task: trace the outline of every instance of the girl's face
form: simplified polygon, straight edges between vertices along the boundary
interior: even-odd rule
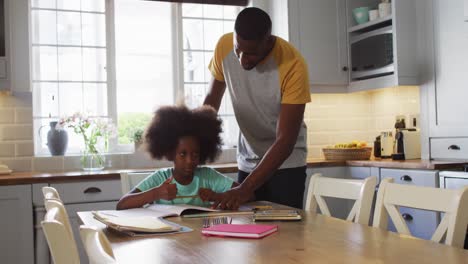
[[[199,142],[197,138],[192,136],[185,136],[180,138],[175,152],[173,161],[174,163],[174,177],[177,182],[184,185],[191,183],[193,178],[193,174],[200,161],[200,147]]]

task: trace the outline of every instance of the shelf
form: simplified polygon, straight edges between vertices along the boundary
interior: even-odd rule
[[[384,23],[392,20],[392,16],[391,14],[387,16],[382,18],[378,18],[378,19],[354,26],[348,29],[348,33],[356,32],[370,28],[381,23]]]

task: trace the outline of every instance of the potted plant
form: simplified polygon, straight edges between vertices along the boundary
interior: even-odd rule
[[[135,152],[138,148],[139,149],[143,142],[143,138],[144,130],[140,128],[138,129],[136,129],[133,134],[132,139],[134,143],[135,148]]]

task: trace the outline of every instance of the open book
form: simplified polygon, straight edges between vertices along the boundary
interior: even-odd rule
[[[174,232],[180,230],[180,226],[171,225],[161,220],[160,218],[151,216],[136,216],[120,215],[113,214],[106,212],[93,212],[94,217],[99,221],[105,224],[110,228],[122,232],[134,232],[151,233],[155,233]]]
[[[157,213],[161,214],[161,217],[180,216],[190,218],[194,218],[215,216],[236,215],[253,214],[252,207],[248,206],[240,206],[239,210],[233,211],[222,210],[205,207],[184,204],[170,205],[154,204],[143,209],[147,210],[151,210],[153,213]],[[128,209],[131,210],[136,210],[134,209]]]
[[[123,232],[124,231],[140,232],[157,233],[176,232],[180,230],[180,226],[171,223],[163,220],[163,218],[173,216],[198,217],[214,216],[236,214],[253,214],[252,210],[248,208],[244,208],[244,211],[222,211],[205,207],[184,204],[174,205],[153,204],[145,208],[135,208],[124,210],[105,210],[93,212],[94,218],[105,224],[110,228]]]

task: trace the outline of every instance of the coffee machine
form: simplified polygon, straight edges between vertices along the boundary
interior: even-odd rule
[[[414,128],[410,129],[400,129],[396,134],[395,139],[396,137],[395,144],[395,150],[391,159],[398,160],[421,159],[421,150],[420,135],[420,131]]]

